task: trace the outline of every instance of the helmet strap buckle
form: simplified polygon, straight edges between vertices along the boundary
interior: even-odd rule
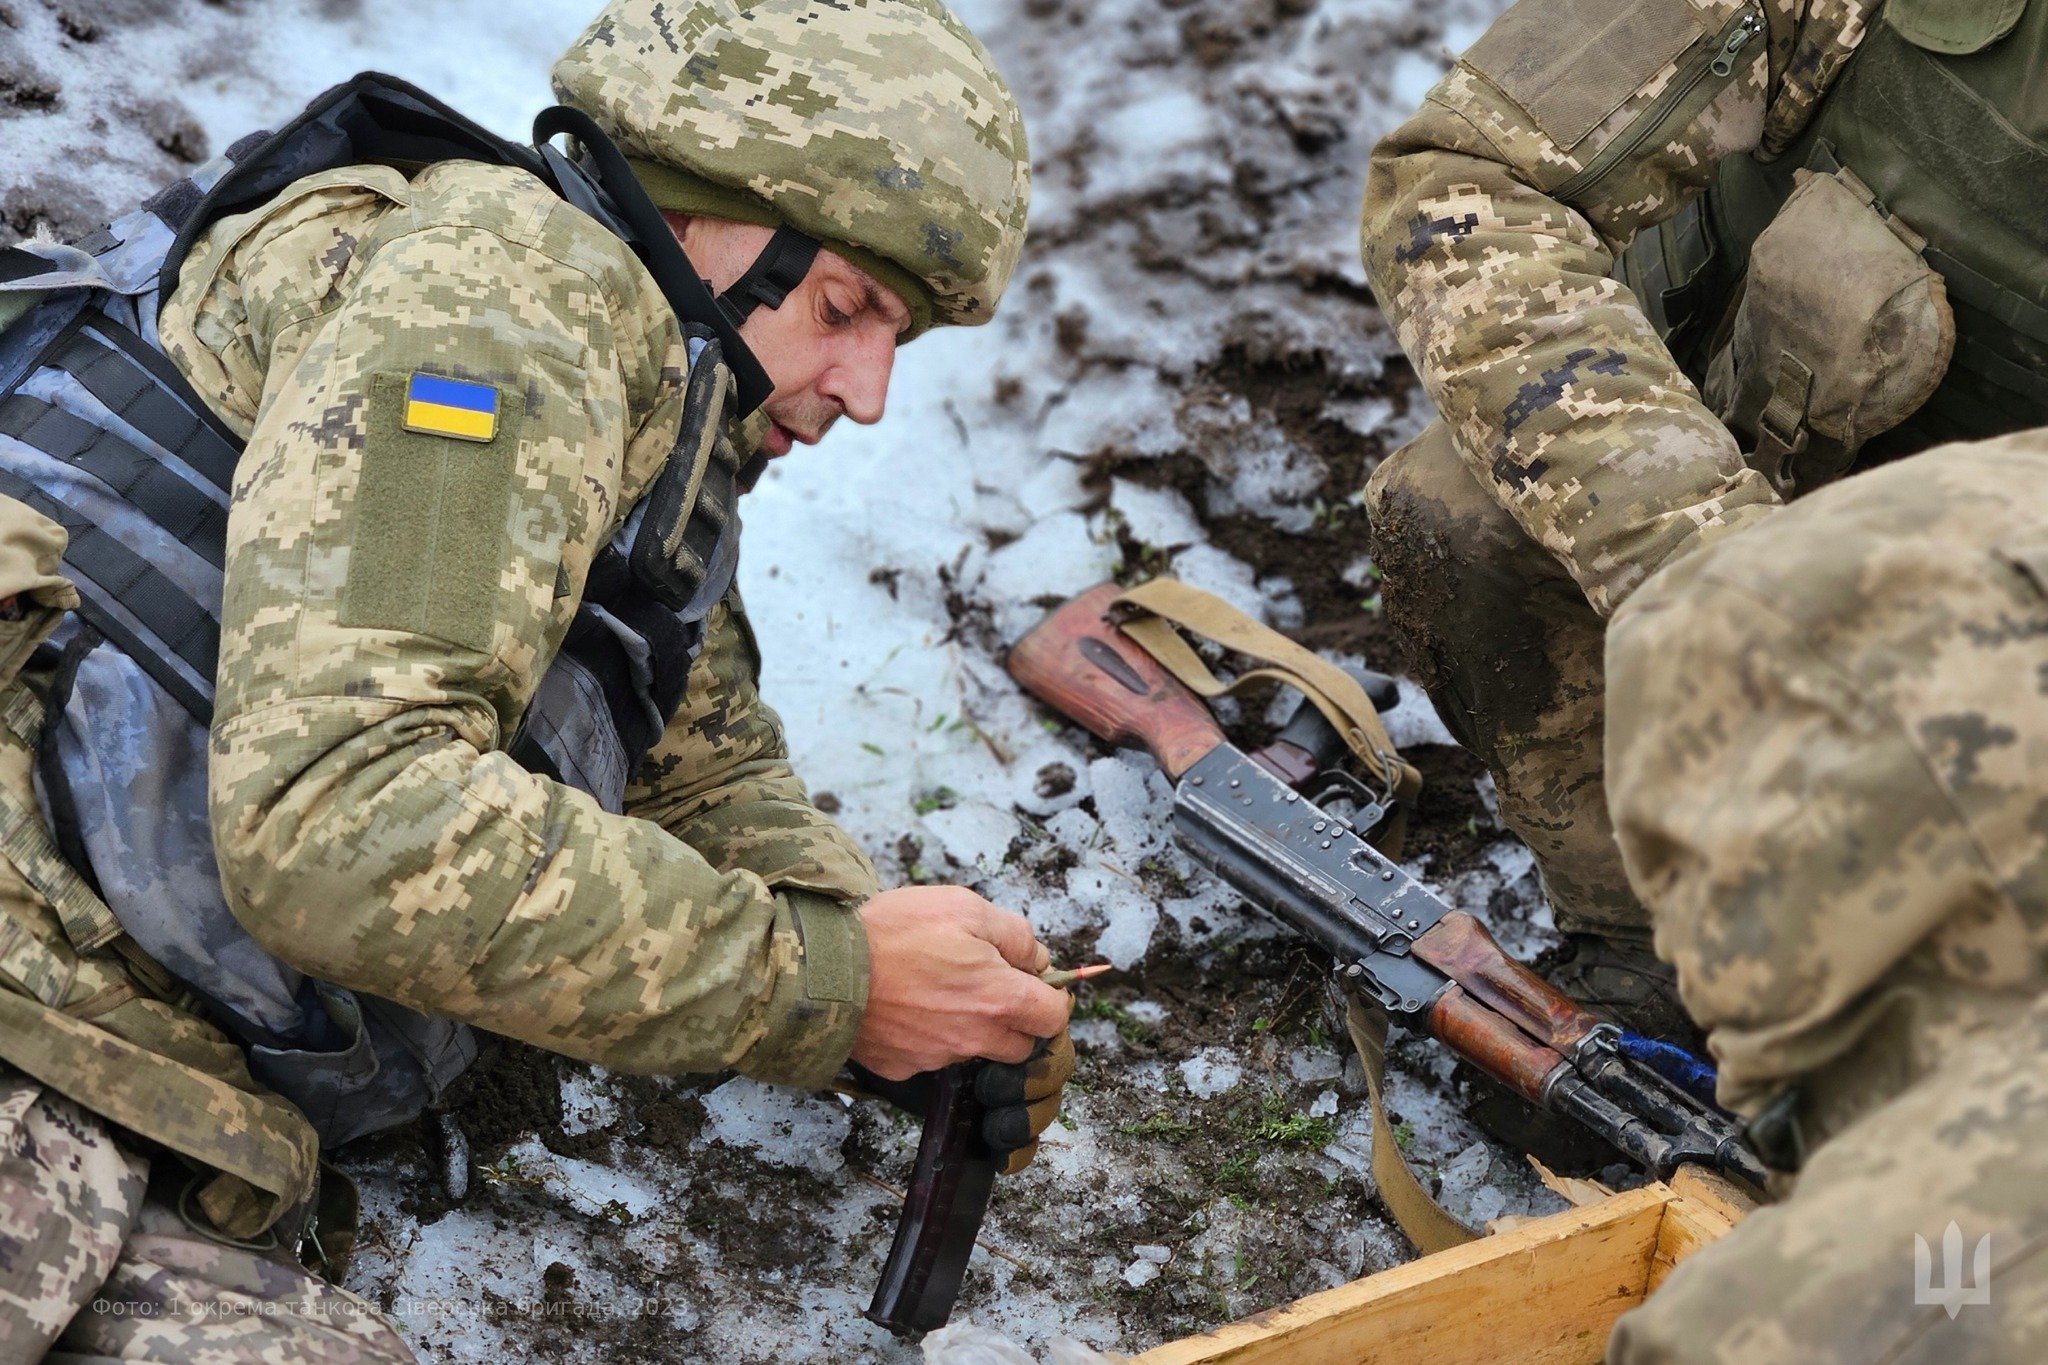
[[[778,309],[789,295],[807,276],[821,247],[819,240],[786,225],[779,227],[755,260],[733,285],[715,298],[718,308],[734,328],[740,327],[756,307],[765,306],[771,310]]]

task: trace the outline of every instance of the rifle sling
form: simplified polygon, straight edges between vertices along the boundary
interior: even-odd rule
[[[1346,992],[1346,1025],[1362,1063],[1368,1088],[1372,1120],[1371,1170],[1383,1205],[1422,1254],[1430,1254],[1478,1239],[1480,1233],[1450,1213],[1429,1194],[1401,1151],[1385,1115],[1383,1095],[1387,1022],[1385,1014],[1365,1007],[1356,997]]]
[[[1423,784],[1419,771],[1400,758],[1370,698],[1351,675],[1214,596],[1173,579],[1159,578],[1125,591],[1111,605],[1135,613],[1120,628],[1183,685],[1206,699],[1235,693],[1254,680],[1272,679],[1300,691],[1324,715],[1370,774],[1395,798],[1394,821],[1382,843],[1389,854],[1397,857],[1408,811]],[[1180,627],[1265,665],[1242,672],[1227,684],[1217,678],[1174,627]]]

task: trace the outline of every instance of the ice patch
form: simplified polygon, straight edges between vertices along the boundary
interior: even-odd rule
[[[1077,852],[1084,852],[1097,846],[1102,836],[1101,826],[1097,820],[1086,811],[1076,808],[1060,811],[1046,821],[1045,828],[1060,844]],[[1093,773],[1092,764],[1088,772]]]
[[[1359,436],[1370,436],[1376,434],[1394,418],[1394,404],[1384,397],[1372,396],[1358,399],[1333,401],[1324,404],[1321,415],[1326,420],[1340,424]]]
[[[514,1172],[521,1181],[538,1180],[544,1189],[586,1214],[630,1220],[642,1218],[664,1202],[660,1192],[618,1168],[552,1153],[537,1138],[527,1137],[508,1149],[506,1163],[498,1169]]]
[[[1019,504],[1034,518],[1046,517],[1059,512],[1078,509],[1090,502],[1090,496],[1082,484],[1079,466],[1070,460],[1054,459],[1048,461],[1017,488],[1015,496]]]
[[[993,873],[1003,865],[1007,851],[1022,830],[1014,815],[981,802],[963,802],[950,808],[932,810],[920,817],[922,826],[936,836],[947,855],[962,866],[986,874]]]
[[[563,1133],[573,1136],[604,1130],[616,1124],[620,1117],[618,1101],[608,1073],[603,1068],[593,1066],[587,1071],[577,1068],[567,1069],[559,1081],[562,1111],[561,1126]]]
[[[1047,413],[1037,436],[1044,450],[1085,457],[1110,448],[1127,448],[1138,454],[1156,454],[1172,448],[1177,438],[1171,416],[1175,396],[1149,370],[1135,369],[1108,376],[1091,377],[1064,387],[1057,403]]]
[[[1185,498],[1174,490],[1149,487],[1119,478],[1113,482],[1110,506],[1122,517],[1130,536],[1141,544],[1162,549],[1176,549],[1206,541],[1206,534]]]
[[[1216,1048],[1205,1048],[1181,1063],[1179,1069],[1181,1077],[1194,1097],[1201,1100],[1213,1099],[1238,1085],[1242,1077],[1242,1067],[1232,1053]]]
[[[1167,1009],[1158,1002],[1146,998],[1130,1001],[1126,1006],[1126,1012],[1134,1019],[1143,1024],[1150,1026],[1161,1024],[1167,1017]]]
[[[1174,177],[1211,181],[1227,177],[1227,163],[1214,155],[1214,112],[1194,91],[1170,85],[1122,107],[1110,109],[1101,116],[1103,146],[1112,150],[1105,172],[1125,185],[1156,184]]]
[[[1121,1049],[1122,1041],[1114,1021],[1109,1019],[1087,1018],[1077,1018],[1070,1021],[1069,1032],[1075,1044],[1085,1050],[1112,1052]]]
[[[1344,1055],[1332,1049],[1315,1049],[1301,1048],[1290,1052],[1287,1062],[1289,1072],[1299,1083],[1310,1084],[1335,1080],[1343,1073]]]
[[[1427,745],[1456,745],[1455,740],[1436,712],[1425,692],[1409,678],[1398,678],[1399,701],[1395,708],[1382,714],[1381,718],[1390,739],[1398,749]]]
[[[773,1165],[830,1174],[846,1164],[840,1148],[849,1131],[850,1119],[838,1103],[736,1077],[701,1097],[709,1122],[696,1142],[715,1140]]]
[[[1488,847],[1482,855],[1506,883],[1512,884],[1535,872],[1535,861],[1533,853],[1518,840],[1501,840]]]
[[[1149,947],[1159,920],[1158,906],[1152,899],[1132,889],[1129,894],[1114,893],[1104,898],[1107,922],[1095,942],[1094,952],[1120,970],[1128,970],[1140,961]]]
[[[1150,760],[1129,758],[1119,754],[1097,759],[1089,765],[1088,774],[1095,801],[1097,818],[1117,851],[1119,862],[1127,873],[1141,858],[1162,846],[1170,836],[1167,819],[1172,791]]]
[[[1027,602],[1043,598],[1067,598],[1111,577],[1120,560],[1114,546],[1097,542],[1091,534],[1087,519],[1077,512],[1060,512],[1036,523],[1018,540],[990,554],[986,570],[977,590],[983,596]]]

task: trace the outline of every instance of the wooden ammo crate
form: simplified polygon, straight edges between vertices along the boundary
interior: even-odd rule
[[[1614,1321],[1659,1285],[1677,1262],[1726,1233],[1751,1205],[1738,1189],[1717,1177],[1688,1167],[1669,1184],[1653,1184],[1596,1201],[1308,1297],[1205,1334],[1170,1342],[1132,1358],[1132,1365],[1282,1362],[1291,1365],[1482,1365],[1598,1362]]]

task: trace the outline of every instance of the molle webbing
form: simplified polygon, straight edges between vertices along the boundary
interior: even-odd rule
[[[20,386],[0,400],[0,432],[47,459],[81,470],[163,535],[152,541],[159,555],[185,561],[182,569],[137,551],[138,540],[62,494],[63,482],[41,478],[17,460],[0,466],[0,490],[65,526],[69,540],[64,562],[82,592],[79,614],[130,655],[202,725],[210,723],[220,635],[216,615],[179,581],[216,583],[224,560],[228,501],[239,448],[167,360],[117,320],[89,307],[64,328],[29,367]],[[115,420],[91,420],[24,389],[69,378]]]
[[[11,470],[0,468],[0,493],[24,503],[64,527],[69,540],[63,562],[82,594],[78,613],[138,663],[202,725],[210,724],[219,642],[219,620],[143,556],[88,516],[47,494]]]
[[[1712,244],[1666,275],[1699,270],[1716,294],[1698,301],[1693,332],[1669,332],[1690,375],[1703,377],[1706,353],[1684,343],[1712,332],[1714,322],[1729,311],[1755,241],[1790,195],[1796,170],[1847,168],[1872,189],[1885,210],[1926,239],[1925,260],[1942,275],[1957,326],[1954,356],[1944,380],[1920,410],[1871,448],[1889,457],[1947,440],[1987,437],[2048,422],[2048,215],[2048,149],[2041,124],[2043,54],[2048,52],[2048,2],[2032,0],[2011,31],[1961,58],[1922,48],[1880,14],[1806,131],[1770,163],[1742,155],[1725,161],[1702,211]],[[1644,233],[1628,254],[1655,254],[1654,234]],[[1820,274],[1851,268],[1831,259],[1814,263]],[[1639,264],[1636,277],[1655,273]]]

